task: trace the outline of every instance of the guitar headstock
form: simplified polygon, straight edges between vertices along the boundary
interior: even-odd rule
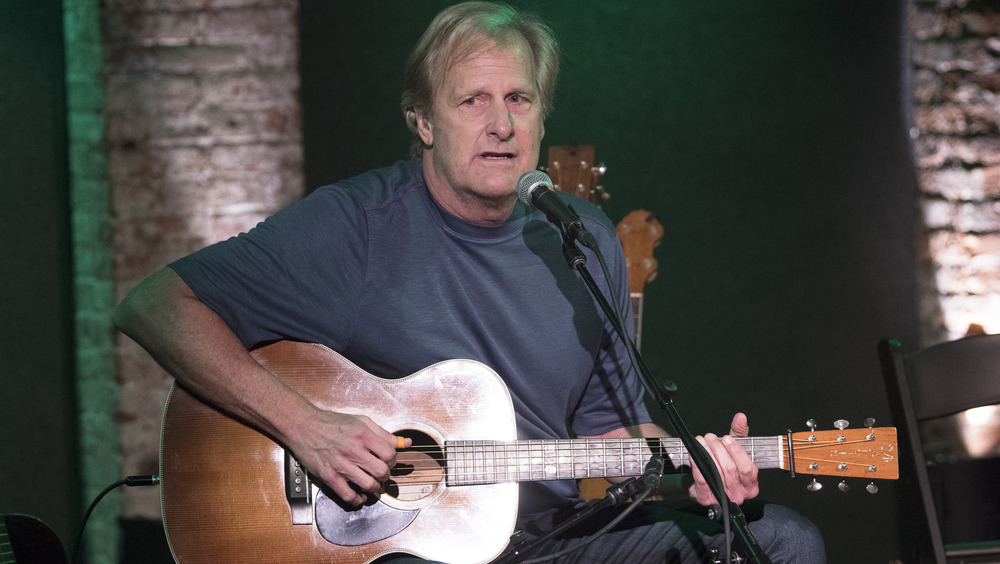
[[[617,226],[617,232],[622,244],[626,260],[629,284],[631,293],[643,293],[645,284],[655,279],[658,264],[653,255],[653,249],[659,245],[663,234],[663,228],[654,213],[643,210],[636,210],[629,213]]]
[[[783,469],[803,474],[874,479],[898,479],[899,475],[896,428],[891,427],[871,427],[860,429],[847,429],[847,422],[839,419],[835,424],[836,430],[816,431],[814,422],[810,420],[809,425],[813,430],[789,434],[785,444],[787,459],[783,464]],[[807,488],[814,492],[823,486],[814,480]],[[878,489],[871,483],[866,489],[874,494]],[[843,481],[839,488],[846,491],[847,485]],[[786,443],[791,439],[791,449]]]
[[[609,198],[609,194],[605,192],[601,183],[601,179],[606,170],[604,165],[594,165],[595,146],[569,146],[550,146],[548,152],[548,166],[544,169],[551,179],[555,189],[574,194],[595,204],[599,205]]]

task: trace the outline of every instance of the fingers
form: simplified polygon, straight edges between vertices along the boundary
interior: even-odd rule
[[[359,505],[367,501],[368,494],[376,495],[383,492],[382,483],[390,479],[390,470],[395,463],[396,453],[400,440],[367,417],[331,412],[324,412],[319,423],[311,431],[311,440],[305,443],[296,453],[306,466],[344,502],[353,505]],[[411,439],[402,439],[406,447],[412,444]]]
[[[359,420],[363,423],[371,433],[371,436],[363,435],[361,439],[365,446],[370,452],[383,461],[388,462],[394,459],[398,442],[396,437],[367,417],[359,416]]]
[[[348,481],[336,475],[333,478],[324,480],[325,484],[332,489],[336,496],[346,503],[353,506],[359,506],[366,502],[366,498],[353,489]]]
[[[749,435],[749,429],[747,417],[744,413],[737,413],[732,420],[730,431],[730,435],[737,437],[745,437]]]
[[[731,436],[727,435],[720,440],[728,455],[724,458],[726,464],[723,474],[725,476],[727,493],[738,505],[754,497],[760,492],[757,480],[758,468],[750,459],[743,447]]]
[[[693,482],[689,489],[689,496],[703,506],[708,506],[717,503],[717,501],[698,466],[692,463],[692,474]],[[712,458],[714,463],[715,458],[709,445],[705,438],[697,435],[696,439],[705,449]]]
[[[727,435],[720,438],[713,434],[696,437],[709,454],[717,467],[727,495],[734,503],[739,504],[754,497],[759,493],[758,470],[740,444],[732,436]],[[717,502],[703,475],[696,468],[691,471],[694,481],[689,491],[690,496],[703,505],[710,505]]]
[[[399,439],[366,417],[360,415],[359,421],[364,424],[365,429],[361,431],[357,439],[362,447],[347,456],[349,464],[346,472],[349,480],[363,490],[370,493],[381,493],[381,484],[390,478],[390,471],[395,463],[397,447],[399,443]]]

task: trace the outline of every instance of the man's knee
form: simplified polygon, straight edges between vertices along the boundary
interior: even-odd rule
[[[774,564],[788,563],[803,564],[825,564],[826,556],[822,536],[818,528],[810,521],[794,510],[780,505],[766,504],[763,508],[763,516],[750,524],[751,530],[764,552]]]

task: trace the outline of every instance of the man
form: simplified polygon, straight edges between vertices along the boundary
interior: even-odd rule
[[[448,358],[474,358],[495,369],[506,381],[515,409],[519,438],[664,436],[644,410],[641,387],[624,348],[576,273],[565,265],[558,231],[537,211],[517,201],[517,178],[537,165],[545,118],[552,105],[559,51],[550,30],[536,18],[503,6],[473,2],[447,8],[432,23],[409,57],[402,107],[421,148],[419,157],[320,189],[244,234],[196,253],[155,274],[132,291],[116,312],[117,326],[147,349],[188,391],[281,442],[343,502],[357,506],[378,493],[394,461],[397,439],[366,416],[322,411],[254,361],[246,350],[275,340],[321,342],[377,376],[396,379]],[[661,516],[652,524],[624,527],[566,560],[603,562],[627,543],[635,561],[704,558],[708,546],[722,546],[718,536],[705,544],[688,536],[691,530]],[[822,561],[821,539],[809,523],[776,507],[757,522],[765,549],[790,562]],[[564,480],[521,484],[520,519],[531,535],[568,514],[580,501],[576,482]],[[757,469],[731,436],[700,438],[717,463],[729,496],[738,504],[757,495]],[[624,261],[613,224],[595,207],[574,199],[573,204],[607,256],[613,281],[594,271],[598,284],[616,290],[613,298],[626,312],[629,304]],[[687,492],[701,506],[715,502],[699,472]],[[797,530],[807,551],[796,555],[786,544],[787,530]],[[732,436],[747,434],[747,419],[740,413],[733,420]],[[677,478],[667,476],[663,489],[680,488]],[[550,549],[561,548],[572,540],[550,542]]]

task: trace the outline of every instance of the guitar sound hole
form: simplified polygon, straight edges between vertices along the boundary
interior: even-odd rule
[[[390,470],[390,478],[384,485],[386,494],[402,501],[414,501],[432,494],[443,481],[445,476],[443,450],[430,436],[422,432],[413,430],[400,430],[393,434],[412,440],[412,446],[397,450],[396,465]]]

